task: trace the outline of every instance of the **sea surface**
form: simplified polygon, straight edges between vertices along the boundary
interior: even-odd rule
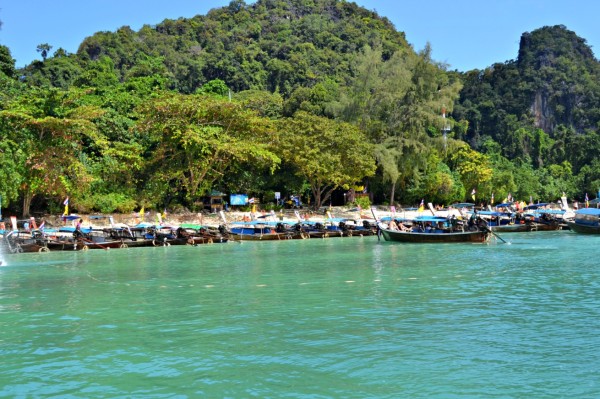
[[[505,234],[487,244],[410,244],[379,242],[376,237],[358,237],[101,250],[0,255],[0,398],[544,398],[600,398],[600,236],[584,236],[568,231]]]

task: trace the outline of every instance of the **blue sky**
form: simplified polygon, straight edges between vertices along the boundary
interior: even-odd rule
[[[482,69],[496,62],[502,62],[516,58],[521,34],[545,26],[562,24],[586,40],[594,51],[600,44],[600,31],[597,20],[600,16],[600,1],[592,0],[471,0],[457,0],[453,2],[437,0],[357,0],[356,3],[389,19],[399,31],[405,32],[407,40],[417,50],[421,50],[428,41],[432,45],[434,59],[448,64],[449,69],[463,71],[474,69]],[[190,17],[199,14],[205,14],[212,8],[229,5],[229,0],[52,0],[3,0],[0,4],[0,19],[3,23],[0,33],[0,44],[8,46],[19,67],[41,58],[36,51],[37,44],[47,43],[53,46],[52,52],[60,47],[74,53],[84,38],[98,31],[114,31],[125,24],[138,31],[143,24],[156,24],[167,18]]]

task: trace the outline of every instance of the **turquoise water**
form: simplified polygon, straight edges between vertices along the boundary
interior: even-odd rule
[[[107,398],[600,398],[600,265],[596,256],[600,238],[561,231],[501,235],[510,245],[497,241],[487,244],[420,245],[378,242],[376,237],[358,237],[172,247],[93,250],[86,252],[0,255],[0,397]]]

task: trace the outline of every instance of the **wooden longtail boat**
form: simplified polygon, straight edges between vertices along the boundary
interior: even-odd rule
[[[456,243],[475,242],[479,243],[486,242],[492,233],[485,222],[481,219],[472,220],[466,227],[457,225],[453,220],[447,218],[434,216],[430,217],[416,217],[412,222],[410,229],[403,225],[399,229],[381,228],[381,233],[386,241],[391,241],[411,243]]]
[[[585,208],[575,212],[575,216],[573,220],[566,221],[571,230],[577,233],[584,234],[600,234],[600,209],[596,208]]]

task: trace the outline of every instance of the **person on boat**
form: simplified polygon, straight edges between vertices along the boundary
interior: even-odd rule
[[[79,238],[83,237],[83,234],[81,230],[82,219],[80,218],[76,224],[74,233],[73,234],[75,238]]]
[[[437,227],[438,230],[443,231],[445,229],[444,226],[444,222],[440,221],[439,220]]]
[[[405,224],[401,222],[399,223],[398,224],[398,228],[402,231],[406,232],[410,232],[411,230],[404,225]]]
[[[376,224],[376,234],[379,242],[382,234],[382,229],[386,228],[385,227],[381,221],[377,221]]]
[[[398,230],[398,226],[394,220],[395,219],[392,219],[389,224],[388,227],[388,229],[393,230]]]

